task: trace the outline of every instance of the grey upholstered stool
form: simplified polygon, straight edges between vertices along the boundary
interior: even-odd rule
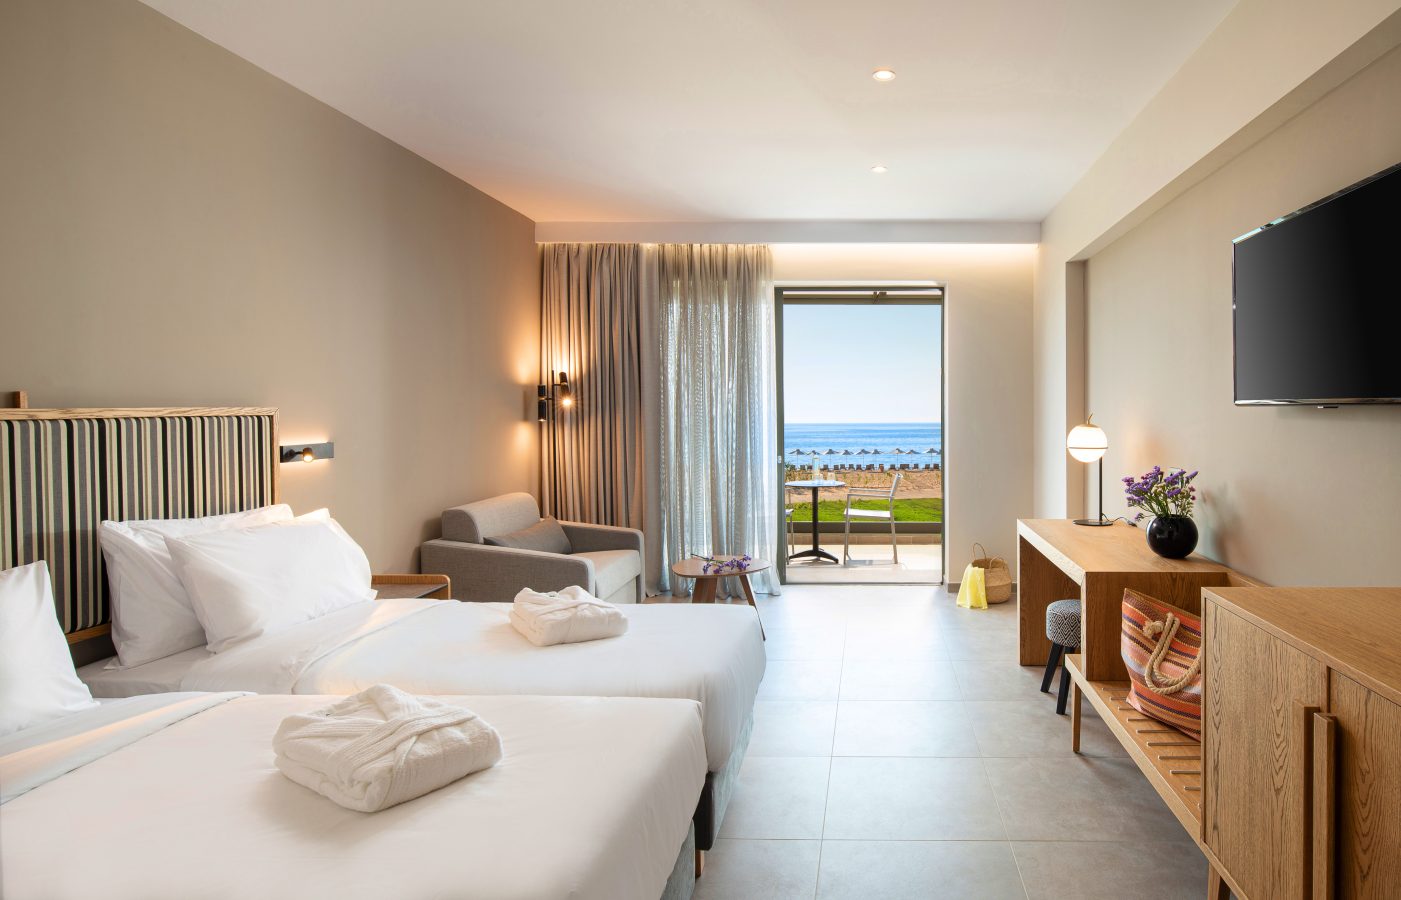
[[[1064,599],[1050,603],[1046,610],[1046,635],[1052,644],[1048,658],[1041,688],[1042,693],[1048,692],[1057,665],[1063,663],[1063,654],[1077,652],[1081,637],[1081,601],[1077,599]],[[1064,715],[1069,687],[1069,671],[1062,666],[1061,676],[1057,698],[1057,714]]]

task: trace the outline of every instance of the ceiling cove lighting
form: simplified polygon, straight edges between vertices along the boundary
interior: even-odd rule
[[[884,165],[877,164],[871,167],[871,172],[878,175],[888,173],[888,168]]]
[[[883,67],[877,69],[872,72],[871,77],[876,81],[882,83],[887,83],[895,79],[896,73],[890,68]]]

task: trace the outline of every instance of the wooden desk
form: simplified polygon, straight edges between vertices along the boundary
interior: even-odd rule
[[[1122,595],[1128,587],[1197,614],[1201,609],[1200,591],[1202,587],[1254,584],[1226,567],[1195,554],[1180,560],[1165,559],[1150,551],[1142,530],[1120,522],[1108,527],[1079,527],[1069,520],[1018,520],[1018,581],[1019,659],[1020,665],[1045,665],[1051,645],[1045,636],[1045,609],[1054,600],[1078,597],[1082,602],[1080,664],[1084,677],[1092,681],[1128,681],[1128,675],[1120,654]]]

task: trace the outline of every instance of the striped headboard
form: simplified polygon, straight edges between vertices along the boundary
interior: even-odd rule
[[[241,511],[278,501],[277,410],[270,408],[171,408],[167,409],[0,409],[0,569],[46,560],[52,576],[59,616],[70,643],[107,633],[111,619],[97,526],[104,520],[195,517]]]

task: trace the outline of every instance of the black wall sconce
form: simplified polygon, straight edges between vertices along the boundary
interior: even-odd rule
[[[317,460],[334,458],[334,442],[329,442],[322,443],[291,445],[284,445],[280,447],[280,461],[284,463],[293,462],[311,462]]]
[[[551,404],[557,404],[558,408],[569,409],[573,404],[573,395],[568,379],[567,373],[562,371],[557,374],[551,371],[551,384],[541,384],[537,386],[537,417],[540,422],[548,421]]]

